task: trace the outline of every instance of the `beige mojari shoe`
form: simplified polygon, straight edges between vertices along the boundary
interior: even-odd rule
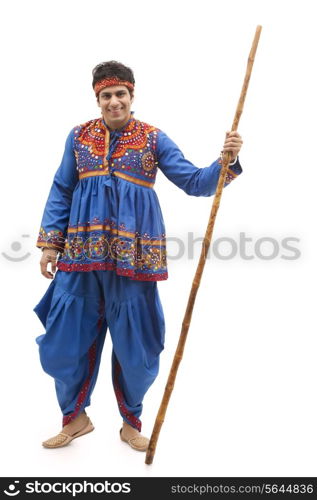
[[[131,448],[132,448],[138,451],[146,451],[148,447],[149,443],[149,439],[141,435],[137,429],[133,429],[135,430],[135,435],[133,435],[129,438],[124,436],[122,432],[124,428],[120,428],[120,436],[121,440],[129,444]]]
[[[73,433],[67,433],[62,431],[57,435],[47,440],[42,443],[43,447],[48,448],[57,448],[62,447],[67,445],[74,439],[90,432],[94,430],[94,426],[87,415],[87,419],[82,428],[77,431]]]

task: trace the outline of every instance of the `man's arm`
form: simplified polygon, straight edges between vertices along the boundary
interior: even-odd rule
[[[185,158],[178,146],[161,130],[158,134],[157,151],[159,167],[167,178],[190,195],[197,196],[210,196],[214,194],[216,189],[221,168],[221,159],[219,158],[208,167],[202,168],[198,168]],[[238,133],[227,133],[225,143],[223,149],[224,152],[229,151],[233,152],[234,159],[229,167],[225,183],[227,185],[238,175],[243,172],[237,156],[243,142]]]
[[[47,272],[47,265],[50,260],[52,263],[52,271],[55,272],[58,252],[63,252],[66,236],[68,224],[73,191],[78,181],[78,173],[76,167],[77,165],[73,146],[74,134],[73,129],[68,136],[66,141],[64,154],[60,166],[55,175],[45,207],[36,246],[44,251],[40,262],[42,274],[48,278],[53,278],[52,274]],[[52,257],[55,256],[55,261]]]

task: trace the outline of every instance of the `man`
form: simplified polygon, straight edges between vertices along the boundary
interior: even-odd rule
[[[113,345],[112,360],[113,385],[123,423],[120,433],[120,438],[136,450],[145,451],[149,440],[140,434],[143,397],[157,375],[159,367],[159,356],[164,346],[165,329],[163,312],[157,289],[157,281],[167,279],[165,227],[157,196],[153,188],[158,167],[174,183],[188,194],[196,196],[211,196],[215,191],[221,167],[220,158],[207,168],[197,168],[187,160],[169,137],[157,128],[135,119],[131,111],[134,93],[134,78],[132,70],[114,60],[97,65],[93,71],[93,87],[102,116],[72,129],[67,139],[63,159],[55,175],[43,215],[37,246],[43,250],[40,266],[43,276],[53,280],[35,310],[47,332],[37,338],[41,362],[44,370],[54,378],[58,401],[63,415],[63,427],[60,433],[44,442],[43,447],[50,448],[64,446],[77,437],[92,431],[94,427],[85,412],[97,378],[106,331],[109,326]],[[242,143],[240,135],[236,132],[226,134],[223,152],[230,152],[232,159],[226,181],[227,185],[241,171],[238,156]]]

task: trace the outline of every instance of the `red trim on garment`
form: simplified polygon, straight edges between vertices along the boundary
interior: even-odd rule
[[[74,271],[81,272],[88,272],[94,270],[112,270],[116,271],[116,274],[122,276],[126,276],[134,280],[139,281],[158,281],[165,280],[169,277],[167,272],[159,273],[146,273],[136,272],[132,269],[123,269],[116,267],[115,263],[97,262],[93,262],[88,264],[84,264],[74,263],[68,264],[64,262],[59,261],[57,264],[57,268],[63,271],[70,272]]]
[[[125,405],[124,397],[121,389],[119,385],[119,376],[121,371],[121,367],[116,357],[115,359],[114,378],[114,389],[118,404],[121,415],[126,418],[130,425],[136,428],[140,433],[142,424],[141,421],[130,412],[128,410]]]
[[[79,393],[75,407],[75,409],[73,413],[63,416],[63,420],[62,422],[63,426],[68,424],[78,416],[82,409],[83,404],[86,399],[95,367],[96,363],[96,355],[97,339],[91,346],[88,352],[89,367],[89,371],[88,376],[83,385]],[[104,303],[101,298],[99,305],[99,314],[97,326],[100,333],[103,322],[104,314]]]

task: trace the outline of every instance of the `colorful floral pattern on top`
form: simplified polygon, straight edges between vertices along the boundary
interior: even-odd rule
[[[56,230],[52,230],[48,232],[45,231],[43,227],[41,227],[39,233],[37,244],[38,247],[45,248],[51,248],[55,249],[59,251],[63,251],[65,244],[65,238],[62,231]]]
[[[110,270],[134,280],[155,281],[167,279],[166,241],[164,220],[156,193],[153,188],[158,169],[172,182],[191,196],[211,196],[216,190],[221,168],[220,159],[216,160],[208,167],[198,168],[185,158],[178,146],[161,130],[131,117],[123,129],[109,130],[101,118],[91,120],[72,129],[67,139],[63,159],[55,175],[43,215],[37,246],[54,248],[60,252],[57,264],[58,269],[69,272],[77,271]],[[239,161],[228,169],[225,185],[229,184],[242,170]]]
[[[96,218],[91,225],[83,226],[69,227],[64,251],[58,264],[58,268],[65,271],[115,270],[118,275],[127,276],[136,280],[150,281],[154,280],[163,280],[167,278],[166,248],[165,233],[153,239],[150,235],[126,230],[125,226],[116,227],[115,222],[108,219],[101,221]]]
[[[107,140],[107,132],[109,132],[102,119],[97,119],[90,121],[75,129],[75,135],[74,146],[77,163],[79,178],[97,175],[109,175],[110,172],[115,175],[125,178],[137,184],[144,185],[148,182],[150,188],[154,184],[156,175],[158,162],[156,156],[156,145],[158,129],[143,122],[133,119],[132,118],[120,135],[115,139],[115,145],[110,153],[109,143]]]

